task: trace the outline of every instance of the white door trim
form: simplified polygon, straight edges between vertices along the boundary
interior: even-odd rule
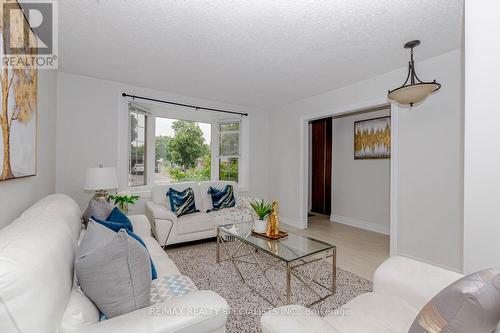
[[[306,229],[308,225],[308,181],[309,165],[308,161],[309,151],[309,144],[308,125],[310,121],[327,117],[340,115],[369,109],[386,105],[391,105],[391,173],[390,178],[391,182],[390,205],[390,254],[393,255],[397,254],[397,227],[398,213],[397,209],[398,205],[399,173],[399,131],[398,133],[399,126],[398,105],[388,102],[386,97],[385,97],[358,103],[337,108],[333,110],[326,110],[319,112],[301,116],[300,121],[300,167],[299,192],[299,199],[300,205],[299,209],[300,217],[300,228]]]

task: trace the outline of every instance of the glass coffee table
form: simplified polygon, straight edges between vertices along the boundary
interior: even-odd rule
[[[217,226],[217,244],[216,259],[217,263],[230,260],[245,284],[250,285],[245,278],[237,263],[242,262],[249,264],[254,264],[258,266],[280,300],[281,298],[280,294],[268,277],[266,273],[269,269],[277,264],[282,264],[286,270],[286,300],[282,301],[286,304],[291,304],[291,277],[293,276],[316,295],[319,298],[314,302],[308,305],[309,306],[319,302],[336,293],[336,246],[308,237],[288,232],[288,237],[277,240],[271,240],[264,237],[252,234],[253,222],[245,222],[247,223],[231,224]],[[320,268],[331,258],[331,275],[332,281],[331,286],[327,286],[315,280]],[[265,268],[254,253],[258,251],[267,254],[277,259],[272,265]],[[299,274],[295,269],[300,266],[315,264],[312,277],[307,278]],[[235,249],[231,250],[227,247],[225,238],[224,236],[232,236],[239,243]],[[328,294],[325,296],[320,295],[316,290],[311,287],[313,283],[327,290]],[[221,248],[223,248],[227,254],[228,258],[221,260]],[[274,307],[278,304],[273,304],[267,297],[259,295]],[[242,248],[250,249],[249,253],[239,254]],[[252,263],[242,257],[253,257]]]

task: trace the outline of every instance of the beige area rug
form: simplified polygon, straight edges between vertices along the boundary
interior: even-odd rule
[[[231,311],[226,328],[228,333],[252,332],[261,332],[260,323],[260,316],[264,313],[274,307],[257,294],[257,290],[275,304],[282,304],[278,297],[263,275],[258,266],[244,263],[237,263],[247,280],[251,282],[251,286],[245,284],[230,261],[226,261],[216,264],[216,244],[214,240],[205,242],[169,248],[166,251],[182,273],[190,277],[200,290],[213,290],[225,298],[231,307]],[[321,314],[326,314],[339,307],[358,295],[372,290],[372,283],[350,272],[337,268],[337,293],[310,307]],[[297,279],[292,276],[292,303],[306,305],[314,301],[318,298]],[[267,271],[267,275],[281,294],[282,299],[285,299],[285,269],[280,265],[276,265]],[[331,265],[323,264],[317,275],[316,279],[325,285],[331,285]],[[266,267],[273,264],[277,259],[259,252],[256,254],[259,261]],[[296,270],[307,277],[313,275],[316,268],[315,264],[300,266]],[[328,291],[317,286],[315,290],[322,295],[327,295]],[[239,242],[228,242],[229,248],[234,248]],[[221,248],[221,259],[227,258],[227,254]],[[243,249],[241,254],[249,252]],[[247,261],[253,261],[251,255]]]

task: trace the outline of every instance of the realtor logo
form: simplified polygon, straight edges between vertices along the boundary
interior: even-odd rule
[[[26,1],[2,0],[2,26],[3,56],[2,67],[17,68],[27,66],[35,66],[39,68],[57,68],[57,54],[58,50],[57,25],[57,2],[49,0],[40,1],[36,0]]]

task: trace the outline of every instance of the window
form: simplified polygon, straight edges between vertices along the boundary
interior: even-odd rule
[[[146,131],[147,115],[130,105],[129,110],[129,149],[128,186],[139,186],[146,185],[146,175],[147,171],[146,162]]]
[[[219,180],[228,180],[238,182],[239,171],[240,147],[240,122],[234,122],[230,123],[219,124]]]
[[[247,184],[247,164],[248,152],[245,119],[227,119],[223,121],[215,115],[185,110],[170,109],[130,102],[128,106],[128,130],[120,134],[126,144],[119,155],[119,160],[128,163],[120,177],[124,182],[126,177],[131,191],[146,191],[155,183],[192,181],[227,180],[238,182],[243,189]],[[119,121],[125,126],[125,116]]]
[[[186,121],[182,120],[156,117],[155,144],[155,181],[162,182],[203,181],[211,179],[211,158],[212,154],[211,139],[211,124],[207,123]]]

